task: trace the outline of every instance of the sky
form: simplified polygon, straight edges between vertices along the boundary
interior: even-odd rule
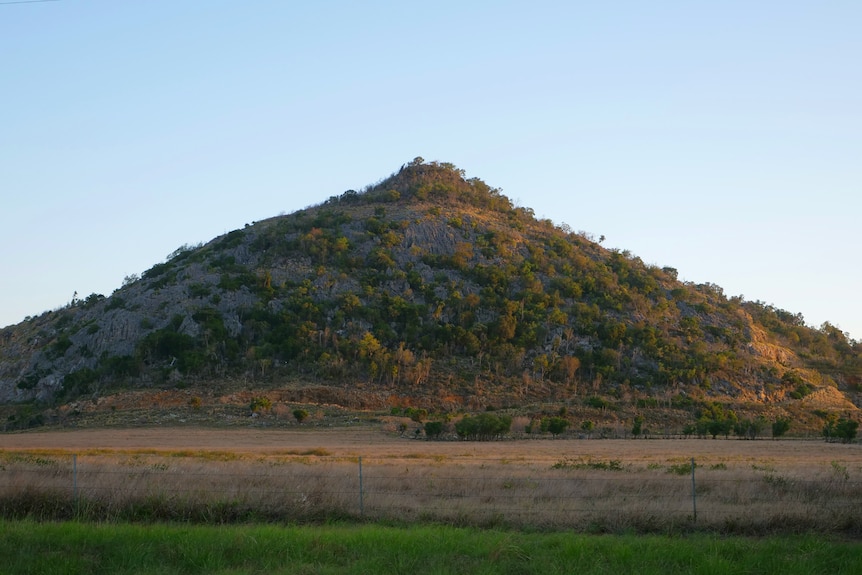
[[[237,0],[55,0],[0,3],[0,327],[96,293],[110,295],[128,275],[142,273],[179,247],[203,242],[250,223],[322,202],[329,197],[379,181],[416,157],[453,163],[544,218],[606,238],[603,246],[629,251],[648,264],[675,267],[681,280],[721,285],[725,293],[799,313],[815,328],[827,321],[862,340],[858,220],[862,214],[862,33],[862,2],[830,0],[625,1],[487,1],[385,2]]]

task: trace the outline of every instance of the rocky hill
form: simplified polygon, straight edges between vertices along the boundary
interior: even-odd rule
[[[372,407],[407,405],[440,410],[516,407],[538,402],[597,403],[693,410],[714,400],[741,405],[780,406],[786,411],[855,413],[860,403],[862,347],[832,326],[806,327],[801,316],[760,303],[726,297],[719,285],[680,283],[674,268],[649,266],[628,252],[606,250],[588,234],[535,218],[531,209],[516,206],[496,189],[449,164],[427,163],[418,158],[393,175],[359,192],[350,190],[305,210],[248,225],[199,246],[184,246],[107,297],[97,294],[0,331],[0,402],[50,408],[84,398],[93,400],[122,391],[145,389],[268,389],[293,387],[318,390],[312,399]]]

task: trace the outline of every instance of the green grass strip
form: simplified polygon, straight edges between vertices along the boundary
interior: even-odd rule
[[[357,574],[528,574],[547,575],[576,573],[580,575],[615,573],[711,575],[726,574],[837,575],[862,573],[862,546],[857,542],[814,536],[751,538],[723,537],[700,534],[689,537],[542,533],[469,529],[430,525],[399,527],[372,525],[260,526],[208,526],[69,523],[39,523],[28,521],[0,521],[0,574],[154,574]]]

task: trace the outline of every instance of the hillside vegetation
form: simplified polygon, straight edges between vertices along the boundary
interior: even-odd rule
[[[498,190],[450,165],[416,159],[389,177],[358,192],[349,190],[311,208],[248,225],[199,246],[184,246],[107,297],[96,294],[0,331],[0,402],[29,405],[30,418],[19,425],[38,423],[40,410],[138,388],[313,387],[320,401],[369,408],[411,406],[436,411],[519,407],[538,403],[614,408],[683,410],[697,417],[716,402],[823,420],[835,414],[856,418],[862,372],[861,346],[830,324],[812,329],[799,314],[725,295],[719,285],[681,283],[674,268],[649,265],[627,251],[606,250],[588,234],[536,218],[531,208],[517,207]]]

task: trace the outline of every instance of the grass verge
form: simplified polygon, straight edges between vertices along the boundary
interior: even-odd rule
[[[813,536],[752,538],[718,537],[700,534],[688,537],[643,536],[605,536],[467,529],[435,525],[419,525],[400,528],[379,525],[257,526],[194,526],[171,524],[138,525],[117,523],[40,523],[29,521],[0,521],[0,572],[19,574],[53,573],[62,574],[232,574],[236,573],[303,574],[461,574],[507,573],[552,575],[559,573],[722,574],[726,573],[855,574],[862,570],[862,550],[856,542]]]

